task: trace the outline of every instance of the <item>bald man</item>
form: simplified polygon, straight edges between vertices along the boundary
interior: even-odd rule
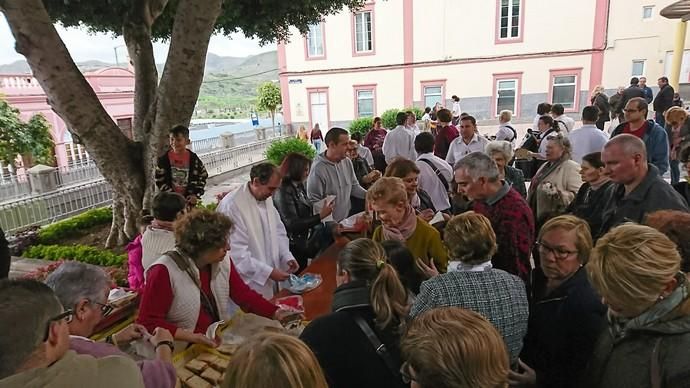
[[[642,223],[646,214],[659,210],[671,210],[690,211],[684,198],[675,191],[672,186],[662,179],[657,168],[647,162],[647,154],[644,142],[638,137],[628,134],[622,134],[612,138],[606,144],[602,152],[602,160],[605,165],[605,174],[616,184],[603,215],[602,229],[598,232],[592,231],[595,236],[601,236],[614,226],[629,221]]]

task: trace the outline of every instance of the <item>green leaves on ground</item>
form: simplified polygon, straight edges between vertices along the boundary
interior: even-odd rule
[[[38,245],[28,248],[23,255],[24,257],[54,261],[63,260],[74,260],[90,264],[102,266],[121,266],[127,259],[126,255],[118,255],[108,250],[100,249],[95,247],[82,245],[67,246],[53,245]]]
[[[89,210],[76,216],[56,222],[40,229],[38,240],[39,244],[53,244],[60,243],[63,238],[68,237],[72,237],[80,235],[86,230],[94,226],[106,224],[112,222],[112,209],[108,207]]]

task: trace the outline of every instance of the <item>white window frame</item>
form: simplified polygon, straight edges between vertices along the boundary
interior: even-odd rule
[[[521,0],[500,0],[499,7],[498,34],[499,40],[508,39],[506,40],[516,39],[520,38],[522,32],[521,29],[521,20],[523,11],[521,8]],[[507,25],[507,33],[506,37],[502,36],[502,21],[505,16],[508,22]],[[517,24],[513,24],[513,18],[516,16],[513,14],[513,10],[516,5],[518,7]],[[507,14],[508,15],[504,16],[503,11],[504,10],[503,1],[508,1]],[[517,35],[512,34],[513,28],[517,28]]]
[[[356,53],[366,53],[373,52],[374,48],[373,23],[373,11],[363,11],[354,14],[354,45]],[[363,48],[358,47],[358,38],[361,38]],[[368,22],[367,24],[365,17],[368,13]]]
[[[642,9],[642,20],[652,20],[654,16],[654,8],[656,8],[652,5],[648,6],[643,6]],[[646,13],[648,11],[649,11],[649,15],[647,18]]]
[[[504,90],[509,90],[513,90],[514,95],[513,100],[514,100],[512,109],[509,110],[512,112],[516,112],[518,99],[518,94],[517,96],[519,85],[518,86],[519,80],[515,78],[508,78],[504,79],[496,79],[496,99],[494,103],[495,107],[496,117],[500,114],[501,109],[499,109],[500,92]],[[503,89],[499,86],[504,82],[514,82],[514,87],[511,89],[509,88]]]
[[[307,54],[309,58],[317,58],[325,56],[325,46],[323,30],[323,23],[318,23],[309,26],[309,30],[306,36],[307,42]],[[320,46],[316,43],[320,40]],[[317,51],[320,47],[320,52]]]
[[[636,77],[640,77],[645,75],[646,73],[646,59],[634,59],[632,61],[631,76]],[[642,65],[642,70],[640,74],[636,74],[634,70],[635,69],[635,65],[641,63]]]
[[[558,103],[564,106],[565,110],[571,109],[575,109],[577,102],[577,97],[578,89],[577,91],[578,79],[578,74],[562,74],[553,76],[552,91],[552,103]],[[561,101],[554,101],[556,94],[556,87],[573,87],[572,103],[568,104]],[[556,80],[563,77],[573,77],[573,83],[563,83],[557,84]]]
[[[443,87],[442,83],[437,85],[425,85],[423,86],[423,90],[424,102],[425,106],[434,106],[435,104],[436,103],[429,105],[427,103],[427,98],[430,97],[434,96],[438,96],[438,101],[442,104],[444,104],[443,97]],[[440,92],[436,93],[428,93],[427,90],[431,88],[438,88]]]
[[[374,117],[375,113],[375,91],[372,89],[359,89],[356,91],[357,97],[357,118],[364,117]],[[363,115],[360,109],[360,100],[371,100],[371,106],[372,108],[370,114]],[[370,93],[370,97],[361,97],[359,93]]]

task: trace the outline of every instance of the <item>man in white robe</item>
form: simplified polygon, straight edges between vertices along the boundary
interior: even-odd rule
[[[218,211],[230,217],[235,222],[229,238],[230,242],[230,256],[243,279],[250,287],[267,298],[272,298],[278,290],[278,283],[287,279],[290,274],[298,270],[299,266],[289,249],[289,242],[286,231],[279,214],[272,201],[271,195],[280,187],[281,179],[278,169],[270,163],[262,163],[252,167],[250,174],[250,182],[224,197],[218,207]]]

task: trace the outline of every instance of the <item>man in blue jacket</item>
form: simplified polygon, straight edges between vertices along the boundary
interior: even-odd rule
[[[625,122],[617,126],[611,135],[612,138],[621,134],[630,134],[642,139],[646,146],[647,158],[648,162],[656,167],[659,171],[659,175],[663,176],[669,168],[669,146],[667,134],[665,130],[653,120],[646,120],[648,112],[648,104],[644,98],[637,97],[629,100],[625,106],[624,111]]]

